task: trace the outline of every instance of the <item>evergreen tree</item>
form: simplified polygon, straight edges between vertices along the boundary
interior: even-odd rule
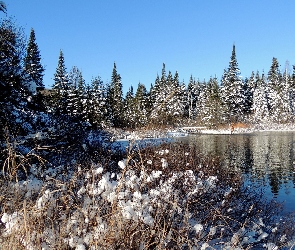
[[[21,116],[25,114],[21,111],[26,109],[28,100],[31,94],[29,90],[29,80],[24,72],[23,73],[22,61],[24,53],[24,45],[23,32],[15,26],[11,20],[3,20],[0,25],[0,97],[0,129],[1,127],[0,138],[5,127],[12,129],[17,126],[22,127],[23,123]],[[20,129],[18,127],[15,131]]]
[[[52,88],[53,92],[52,93],[52,104],[53,110],[56,115],[63,114],[67,114],[68,112],[68,101],[70,88],[70,84],[67,73],[64,60],[64,56],[62,50],[60,50],[59,60],[58,61],[58,65],[56,69],[56,73],[54,75],[54,84]]]
[[[151,118],[154,122],[163,124],[165,119],[165,102],[167,97],[166,84],[166,77],[167,79],[165,65],[164,62],[162,68],[161,79],[157,73],[157,75],[154,86],[151,90],[152,107]]]
[[[161,89],[160,78],[158,74],[157,74],[154,85],[151,85],[150,92],[150,98],[149,103],[150,107],[150,111],[149,113],[151,116],[154,115],[154,107],[158,106],[159,104],[159,100],[158,96],[160,93]]]
[[[68,92],[67,101],[67,113],[68,113],[77,117],[82,117],[83,115],[83,102],[85,98],[85,80],[83,79],[82,72],[75,66],[74,66],[69,73],[68,89],[67,94]]]
[[[254,122],[265,122],[269,120],[269,113],[268,92],[268,88],[264,74],[260,77],[259,73],[257,72],[255,79],[255,84],[256,86],[253,93],[253,104],[252,108],[254,117]]]
[[[212,79],[209,79],[211,80],[208,83],[204,83],[204,86],[200,94],[200,97],[197,105],[198,113],[198,120],[204,125],[211,126],[212,114],[212,110],[213,106],[216,106],[212,102],[213,97],[211,92],[213,92],[213,88]]]
[[[145,126],[147,125],[148,117],[147,104],[148,98],[148,94],[145,85],[139,83],[137,89],[134,99],[135,115],[135,125],[136,127]]]
[[[200,96],[200,94],[202,90],[202,85],[199,80],[197,81],[196,82],[194,78],[193,80],[192,74],[191,76],[188,84],[187,93],[186,112],[187,117],[194,120],[196,117],[197,113],[196,106]]]
[[[169,74],[169,83],[167,86],[168,91],[166,92],[169,93],[170,91],[170,98],[168,95],[167,102],[167,111],[168,113],[171,117],[172,122],[176,121],[182,118],[184,114],[185,108],[185,100],[186,96],[185,87],[184,83],[180,84],[178,72],[176,71],[171,84],[170,76],[172,75],[170,71]],[[167,79],[167,84],[168,82],[168,77]]]
[[[34,29],[31,29],[30,35],[29,42],[27,46],[27,51],[25,59],[25,70],[30,76],[35,84],[37,90],[38,89],[44,89],[43,79],[43,75],[44,69],[41,63],[41,58],[39,49],[37,44],[36,41]]]
[[[281,95],[282,103],[282,115],[281,113],[282,119],[280,119],[284,122],[287,122],[293,120],[293,116],[294,114],[293,109],[294,105],[294,101],[292,97],[292,78],[289,72],[289,64],[287,60],[285,69],[282,80],[283,82],[283,87]]]
[[[291,107],[293,118],[294,120],[295,112],[295,65],[293,65],[293,69],[292,76],[290,80],[290,93]]]
[[[235,122],[243,120],[243,112],[245,109],[245,98],[244,93],[243,82],[240,77],[240,71],[238,67],[237,59],[236,58],[235,45],[233,45],[231,59],[228,70],[223,73],[222,81],[221,96],[226,109],[226,120],[230,122]]]
[[[127,127],[131,128],[135,128],[136,118],[135,110],[134,97],[133,86],[131,86],[127,92],[124,101],[124,109],[123,107],[124,113],[124,125]]]
[[[96,124],[95,117],[95,112],[93,106],[93,101],[92,90],[90,85],[88,85],[85,87],[85,91],[83,96],[82,105],[83,109],[82,116],[83,121],[85,121],[89,123],[89,125],[91,125]]]
[[[82,74],[82,73],[77,66],[73,66],[70,71],[68,75],[68,77],[69,83],[72,89],[76,89],[78,88],[78,84],[80,79],[80,77]]]
[[[108,88],[108,93],[107,98],[109,115],[109,119],[114,126],[118,127],[122,126],[123,118],[123,98],[122,85],[121,78],[120,74],[117,73],[116,63],[114,63],[114,65],[112,75],[111,82]]]
[[[291,110],[289,91],[290,91],[289,80],[290,77],[287,75],[285,76],[286,82],[283,78],[279,68],[279,64],[277,58],[273,58],[271,67],[268,73],[268,79],[267,77],[269,89],[269,97],[270,115],[272,120],[276,122],[286,122],[290,118]]]
[[[175,119],[177,119],[184,114],[185,106],[184,97],[185,93],[185,89],[184,85],[179,85],[178,73],[176,72],[174,78],[170,70],[167,77],[166,74],[165,64],[163,62],[162,74],[160,79],[158,75],[157,76],[154,87],[151,91],[151,93],[153,100],[153,108],[151,114],[151,118],[154,122],[162,124],[166,124],[173,123]]]
[[[253,109],[252,110],[253,102],[253,94],[256,87],[255,75],[253,71],[252,71],[250,78],[245,80],[244,89],[245,102],[244,105],[244,113],[245,115],[249,115],[251,114]]]
[[[105,118],[107,113],[106,106],[106,90],[104,85],[103,82],[99,76],[92,79],[91,83],[92,95],[92,106],[94,121],[92,125],[98,128],[104,127],[105,125]]]
[[[150,89],[151,90],[147,91],[146,104],[147,116],[148,121],[149,119],[152,111],[153,105],[153,98],[152,93],[154,86],[153,88],[153,84],[151,84]]]

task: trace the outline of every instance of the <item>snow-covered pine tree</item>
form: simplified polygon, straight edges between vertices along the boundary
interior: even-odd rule
[[[291,107],[293,119],[294,119],[295,113],[295,65],[293,65],[293,70],[292,75],[290,81],[290,93]]]
[[[184,85],[180,85],[177,71],[174,78],[170,70],[167,77],[166,74],[165,64],[163,63],[162,73],[161,78],[157,75],[156,81],[151,93],[153,100],[153,108],[151,114],[151,118],[155,123],[166,124],[173,123],[175,119],[183,116],[185,107],[184,98],[185,93],[185,89]]]
[[[116,63],[114,63],[114,67],[113,68],[111,82],[109,86],[108,85],[107,98],[107,103],[109,115],[109,119],[113,126],[117,127],[121,127],[123,122],[123,95],[121,78],[120,74],[117,73]]]
[[[29,97],[30,92],[28,88],[29,83],[21,63],[25,52],[24,48],[25,46],[24,39],[24,35],[21,29],[16,27],[12,21],[12,20],[7,19],[1,21],[0,26],[0,107],[1,105],[0,114],[0,134],[2,134],[6,126],[11,130],[16,127],[20,127],[15,130],[19,130],[23,126],[21,116],[25,113],[21,111],[27,108],[27,97]],[[15,123],[19,120],[19,124]]]
[[[163,111],[161,115],[162,117],[165,121],[165,123],[173,124],[175,122],[174,115],[177,115],[175,108],[176,102],[176,98],[175,100],[177,90],[174,81],[171,71],[169,71],[167,77],[167,78],[162,90],[164,92],[165,96],[164,101],[162,105],[162,109]]]
[[[78,68],[77,66],[73,66],[69,73],[69,83],[68,98],[68,102],[67,106],[68,113],[74,116],[82,118],[83,114],[83,101],[85,98],[85,81],[83,78],[82,73]]]
[[[227,122],[235,122],[242,121],[244,113],[245,107],[244,108],[245,103],[245,99],[243,86],[243,82],[240,76],[240,71],[238,67],[238,63],[237,61],[235,49],[235,45],[233,45],[232,53],[231,58],[228,69],[224,73],[222,78],[221,97],[226,109],[226,117]]]
[[[191,74],[190,79],[188,85],[187,91],[186,106],[186,114],[189,119],[195,119],[197,114],[196,111],[196,105],[199,99],[200,94],[202,89],[202,85],[199,80],[196,81]]]
[[[153,118],[155,114],[154,108],[158,106],[159,104],[159,100],[158,96],[160,92],[161,88],[160,79],[158,73],[157,75],[154,84],[155,85],[151,85],[150,92],[150,98],[149,102],[150,106],[150,117]]]
[[[30,34],[30,36],[26,51],[26,56],[24,60],[25,68],[26,73],[29,74],[35,84],[37,90],[41,90],[44,89],[43,78],[44,68],[41,63],[41,59],[40,52],[38,46],[36,42],[35,32],[33,28],[32,27]]]
[[[131,128],[135,128],[136,118],[135,119],[136,114],[135,114],[134,95],[133,86],[131,86],[127,92],[125,98],[124,97],[123,108],[124,112],[123,114],[124,126]]]
[[[209,100],[209,93],[207,84],[204,81],[203,86],[199,94],[198,100],[196,104],[196,118],[198,122],[202,125],[207,125],[207,122],[209,114],[209,108],[208,104]]]
[[[86,87],[85,85],[85,91],[83,96],[82,105],[83,109],[82,116],[82,120],[88,122],[89,124],[90,125],[95,124],[95,112],[93,106],[93,101],[92,90],[91,85],[87,85]]]
[[[134,99],[135,117],[135,126],[138,127],[146,126],[147,125],[148,117],[147,105],[148,99],[148,94],[146,88],[144,84],[139,83],[137,89]]]
[[[265,122],[264,123],[269,121],[269,109],[268,96],[268,92],[269,92],[266,80],[264,74],[260,77],[259,72],[257,72],[255,78],[255,86],[256,86],[253,93],[253,102],[252,109],[254,122],[258,123],[263,122]]]
[[[209,81],[207,84],[207,94],[208,100],[207,99],[208,110],[208,115],[207,124],[211,127],[216,127],[216,125],[220,123],[221,119],[222,109],[220,94],[220,92],[217,78],[215,77],[210,77]]]
[[[91,80],[92,97],[93,103],[92,102],[93,110],[94,122],[95,123],[91,124],[97,128],[101,128],[104,127],[106,123],[106,119],[105,118],[107,113],[106,106],[106,89],[103,83],[103,82],[99,76],[96,77]]]
[[[279,64],[278,59],[274,57],[272,61],[272,64],[268,73],[268,77],[267,77],[269,89],[269,96],[270,114],[272,121],[280,123],[285,122],[290,118],[291,108],[290,98],[289,93],[290,89],[289,84],[289,77],[286,73],[285,77],[287,80],[283,78],[279,68]]]
[[[255,74],[253,70],[249,79],[245,79],[244,88],[245,103],[244,104],[244,113],[246,117],[247,115],[249,118],[252,113],[253,99],[253,94],[256,87],[256,85]]]
[[[203,82],[202,82],[198,79],[197,83],[198,85],[198,95],[196,103],[195,112],[194,110],[195,114],[196,120],[201,123],[202,123],[201,121],[204,116],[205,111],[203,109],[205,102],[206,104],[207,94],[207,84],[205,80],[205,78]]]
[[[153,95],[152,97],[153,84],[151,83],[150,89],[151,90],[147,91],[146,103],[147,117],[148,121],[149,121],[153,106]]]
[[[52,88],[52,93],[51,95],[52,101],[51,105],[53,109],[53,113],[57,115],[62,114],[67,114],[68,112],[68,95],[71,88],[70,89],[70,84],[67,73],[64,60],[64,56],[62,50],[60,50],[58,65],[56,69],[56,71],[54,75],[54,84]]]
[[[199,99],[196,105],[197,113],[197,118],[200,123],[209,127],[214,127],[218,124],[219,124],[221,120],[221,116],[222,112],[221,111],[222,107],[220,97],[218,82],[216,77],[210,77],[210,79],[206,84],[204,81],[204,84],[199,96]]]
[[[176,70],[172,83],[173,84],[167,87],[171,89],[171,93],[173,93],[172,97],[167,101],[167,108],[170,108],[170,116],[171,114],[173,122],[177,121],[179,122],[183,117],[184,115],[185,107],[186,91],[185,85],[184,83],[180,84],[178,72]]]
[[[285,68],[282,80],[284,86],[282,90],[282,94],[281,95],[283,108],[282,121],[285,122],[293,121],[293,115],[294,117],[293,108],[292,88],[292,79],[289,68],[289,63],[290,62],[286,61]]]
[[[155,80],[155,84],[151,90],[151,96],[152,106],[151,113],[150,117],[153,123],[165,124],[164,118],[165,114],[165,107],[164,103],[166,99],[167,94],[165,90],[166,86],[166,77],[167,79],[166,73],[165,64],[163,63],[161,78],[160,78],[158,74]]]

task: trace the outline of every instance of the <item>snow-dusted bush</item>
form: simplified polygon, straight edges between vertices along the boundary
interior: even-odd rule
[[[264,201],[261,195],[243,186],[239,175],[221,167],[217,160],[199,155],[194,146],[177,145],[163,145],[156,149],[150,148],[129,152],[127,158],[117,161],[117,171],[109,171],[108,165],[99,163],[82,166],[72,166],[71,171],[64,167],[47,169],[40,178],[36,177],[36,166],[32,166],[27,180],[16,182],[1,180],[0,243],[4,247],[35,249],[171,249],[175,247],[182,249],[236,249],[255,248],[278,249],[292,244],[294,229],[292,222],[278,217],[278,205]]]

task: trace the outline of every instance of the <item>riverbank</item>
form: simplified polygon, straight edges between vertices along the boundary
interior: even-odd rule
[[[182,144],[167,144],[132,152],[125,158],[115,162],[118,168],[113,168],[108,165],[115,160],[107,161],[102,154],[100,162],[56,167],[41,171],[37,165],[30,167],[26,180],[19,181],[0,179],[1,218],[0,241],[2,249],[65,249],[69,248],[78,250],[93,249],[167,249],[175,247],[182,249],[246,249],[255,248],[275,249],[292,248],[294,244],[294,217],[277,217],[280,205],[263,199],[260,192],[243,186],[239,172],[233,172],[221,166],[218,160],[202,156],[195,147]]]
[[[230,124],[217,129],[212,129],[202,126],[182,126],[174,128],[167,126],[166,128],[144,129],[125,130],[123,129],[108,129],[108,132],[112,134],[112,140],[117,141],[128,140],[126,141],[134,140],[138,140],[150,138],[154,138],[181,137],[190,135],[201,134],[245,134],[249,133],[270,132],[280,132],[295,131],[295,124],[291,123],[287,124],[263,123],[265,124],[259,124],[247,125],[249,124],[238,125],[233,128]]]

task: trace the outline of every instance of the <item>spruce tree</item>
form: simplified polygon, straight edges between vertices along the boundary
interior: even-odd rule
[[[148,103],[147,105],[148,99],[148,94],[145,85],[139,83],[137,89],[134,99],[135,113],[135,126],[138,127],[145,126],[147,125],[148,117],[148,113],[147,109]]]
[[[121,78],[120,74],[117,73],[116,63],[114,63],[114,65],[112,75],[111,82],[108,88],[108,93],[107,98],[109,115],[109,119],[114,126],[116,127],[120,127],[122,126],[123,118],[123,98],[122,85]]]
[[[285,81],[280,71],[279,67],[279,63],[277,58],[273,58],[271,67],[268,73],[268,77],[267,77],[269,89],[269,98],[270,114],[272,121],[280,123],[285,122],[290,118],[291,108],[289,95],[290,87],[289,80]],[[287,77],[289,79],[290,77],[286,75],[285,78]]]
[[[193,120],[195,119],[197,114],[196,105],[199,99],[202,88],[202,85],[199,80],[196,81],[191,74],[190,79],[188,84],[187,93],[187,98],[186,109],[187,111],[186,116],[187,114],[188,118]]]
[[[70,88],[70,83],[68,77],[67,71],[65,66],[64,57],[62,50],[60,50],[59,58],[58,63],[55,74],[54,75],[54,84],[52,88],[52,105],[54,113],[58,115],[61,114],[67,114],[68,112],[68,100]]]
[[[69,78],[68,87],[69,85],[68,91],[67,112],[77,117],[82,117],[83,115],[83,102],[85,98],[85,81],[83,78],[82,72],[75,66],[74,66],[69,73]]]
[[[36,89],[44,89],[43,78],[44,67],[42,66],[40,52],[38,46],[36,42],[35,32],[33,28],[32,27],[30,34],[29,42],[27,46],[27,51],[26,56],[24,61],[25,67],[25,71],[29,74],[36,86]]]
[[[29,86],[29,82],[24,71],[21,63],[24,55],[24,43],[23,34],[20,29],[15,26],[11,20],[3,20],[0,25],[0,55],[1,53],[0,62],[0,107],[1,105],[0,114],[0,137],[5,127],[12,129],[17,126],[20,126],[15,131],[19,130],[20,131],[23,124],[21,116],[25,115],[23,111],[27,108],[27,99],[31,94],[28,87]]]
[[[294,120],[295,112],[295,65],[293,65],[293,70],[292,75],[290,81],[290,95],[291,103],[291,107],[293,118]]]
[[[91,82],[92,98],[93,121],[93,126],[97,127],[95,128],[100,128],[105,126],[105,118],[107,113],[106,106],[106,90],[104,85],[103,82],[99,76],[94,78],[93,78]]]
[[[183,116],[185,108],[184,98],[185,92],[185,88],[184,84],[180,85],[178,77],[178,72],[176,72],[174,78],[170,70],[166,77],[166,70],[164,62],[163,64],[162,73],[161,78],[157,75],[153,89],[152,88],[151,93],[153,100],[153,108],[151,114],[151,118],[155,123],[166,124],[170,124],[179,118]]]
[[[133,90],[133,86],[131,86],[127,92],[125,97],[123,105],[124,115],[123,120],[124,118],[124,126],[131,128],[135,128],[136,119],[135,114],[134,94]]]
[[[172,120],[176,122],[176,121],[179,122],[179,118],[180,119],[184,116],[185,107],[186,91],[184,83],[180,84],[178,72],[176,70],[174,77],[170,86],[167,86],[170,91],[171,94],[172,92],[172,97],[168,98],[167,105],[168,111],[170,108],[170,115],[172,116]]]
[[[158,106],[159,104],[159,100],[158,96],[160,93],[161,89],[160,78],[158,74],[157,75],[154,84],[155,85],[151,85],[150,92],[150,97],[149,104],[150,106],[149,113],[152,118],[155,113],[154,108]]]
[[[269,113],[268,92],[268,88],[264,74],[260,77],[259,72],[257,72],[255,78],[255,84],[256,86],[253,93],[253,101],[252,110],[253,114],[254,122],[258,123],[263,122],[267,122],[269,119]]]
[[[256,87],[255,75],[253,71],[249,79],[245,79],[244,88],[245,103],[244,104],[244,113],[245,115],[249,115],[251,114],[253,109],[252,110],[253,102],[253,94]]]
[[[226,118],[228,122],[235,122],[243,120],[244,109],[245,102],[245,98],[243,88],[243,82],[240,76],[240,71],[238,67],[238,63],[236,58],[235,45],[233,45],[232,53],[230,61],[228,70],[224,72],[222,79],[222,87],[221,89],[222,99],[226,109]]]

